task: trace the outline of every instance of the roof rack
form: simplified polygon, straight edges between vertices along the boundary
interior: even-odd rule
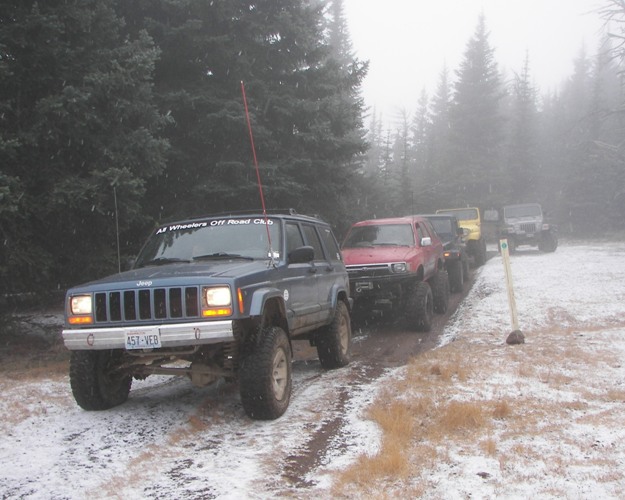
[[[164,221],[158,224],[167,224],[173,222],[199,220],[209,218],[234,216],[257,215],[263,216],[262,210],[246,209],[242,210],[225,211],[184,218],[177,218],[171,221]],[[323,220],[319,215],[307,215],[298,213],[294,208],[274,208],[265,210],[267,215],[289,215],[318,220]]]

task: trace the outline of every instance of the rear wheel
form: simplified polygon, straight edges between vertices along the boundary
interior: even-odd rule
[[[239,375],[240,396],[245,411],[251,418],[261,420],[270,420],[278,418],[285,412],[289,405],[292,385],[291,368],[291,351],[288,338],[284,330],[278,327],[270,327],[262,330],[259,342],[255,349],[242,360]]]
[[[437,313],[442,314],[446,313],[448,307],[450,291],[449,277],[446,270],[439,270],[431,279],[431,285],[434,303],[433,301],[434,311]]]
[[[539,251],[550,252],[554,252],[557,248],[558,242],[556,237],[552,232],[543,233],[539,247]]]
[[[405,307],[405,317],[409,327],[417,331],[421,331],[426,332],[431,330],[434,312],[433,307],[433,297],[430,285],[426,282],[419,282],[409,293]]]
[[[343,301],[338,301],[333,321],[328,327],[321,330],[316,339],[317,352],[321,364],[324,368],[331,369],[345,366],[350,363],[351,339],[351,325],[349,312],[347,307]]]
[[[124,352],[120,350],[103,350],[101,351],[72,351],[70,361],[70,383],[73,395],[78,405],[85,410],[92,411],[106,410],[124,403],[127,399],[131,388],[132,376],[125,372],[121,368]]]
[[[454,293],[458,293],[462,292],[464,285],[464,268],[463,263],[460,259],[458,260],[449,262],[447,266],[447,270],[449,278],[450,291]]]

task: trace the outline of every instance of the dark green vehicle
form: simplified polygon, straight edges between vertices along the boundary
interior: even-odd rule
[[[238,380],[243,408],[254,419],[275,419],[285,412],[289,404],[292,384],[291,363],[293,340],[306,340],[316,348],[322,368],[337,368],[349,364],[351,340],[349,281],[338,245],[329,225],[319,219],[295,214],[253,215],[215,216],[167,224],[157,229],[144,246],[131,270],[73,288],[67,292],[65,326],[62,332],[65,346],[72,351],[70,366],[70,382],[76,402],[85,410],[104,410],[123,403],[128,397],[133,378],[142,379],[152,374],[187,375],[195,386],[204,386],[219,379]]]

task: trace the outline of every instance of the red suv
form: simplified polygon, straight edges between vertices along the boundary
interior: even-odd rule
[[[342,245],[343,258],[348,272],[355,313],[380,313],[403,314],[410,327],[420,331],[430,331],[433,312],[446,313],[449,297],[449,285],[447,272],[444,267],[443,245],[428,220],[417,215],[393,218],[368,220],[355,223],[350,229]]]

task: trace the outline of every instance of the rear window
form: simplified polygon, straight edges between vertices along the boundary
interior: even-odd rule
[[[332,232],[329,228],[323,227],[319,227],[319,233],[329,255],[329,260],[341,261],[341,256],[340,251],[337,243]]]

